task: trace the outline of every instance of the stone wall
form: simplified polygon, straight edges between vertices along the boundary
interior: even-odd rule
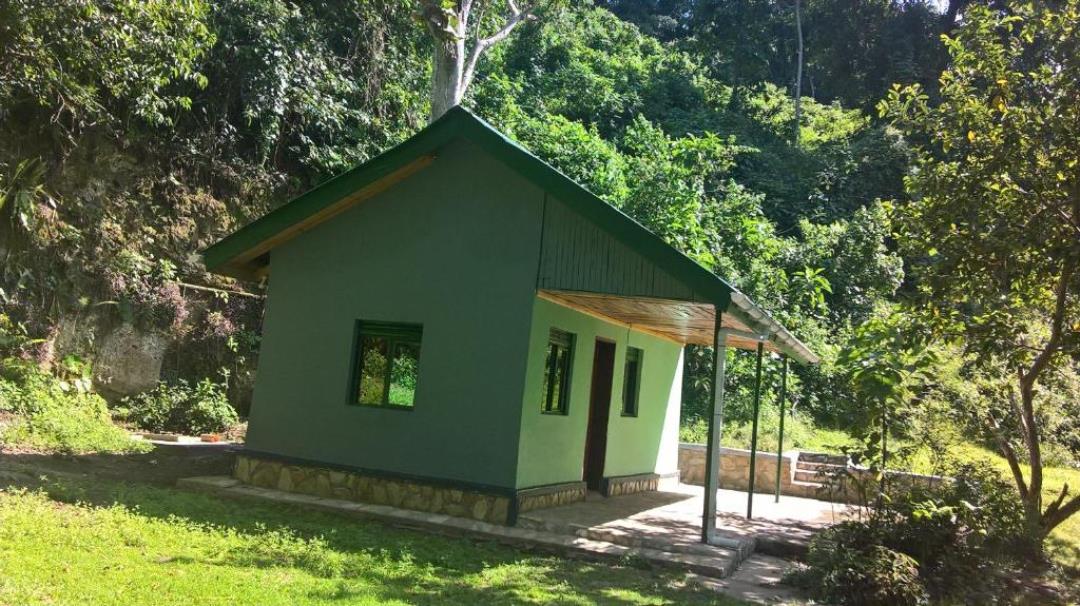
[[[651,473],[603,478],[600,488],[600,493],[607,497],[659,490],[668,484],[677,485],[679,481],[679,471],[668,474],[661,474]]]
[[[448,515],[498,524],[512,523],[510,507],[512,497],[457,488],[438,486],[414,481],[373,476],[355,472],[299,465],[241,454],[237,456],[234,475],[241,482],[255,486],[330,498],[334,498]]]
[[[720,454],[719,484],[720,488],[739,490],[747,490],[749,485],[750,451],[723,447]],[[704,445],[682,443],[679,450],[679,467],[683,483],[696,485],[704,485],[705,473],[706,449]],[[777,454],[758,451],[756,459],[755,468],[755,492],[772,493],[775,488]],[[781,494],[790,494],[784,490],[791,490],[795,458],[797,453],[784,453],[781,462]]]
[[[532,510],[563,505],[584,500],[586,492],[586,482],[573,482],[564,484],[520,490],[516,494],[517,510],[520,514]]]
[[[812,498],[835,502],[856,503],[866,503],[877,494],[878,483],[875,474],[866,468],[849,465],[833,477],[824,477],[814,482],[801,482],[795,480],[795,472],[799,465],[800,451],[788,451],[780,458],[781,470],[780,494],[785,495]],[[747,491],[749,486],[750,451],[723,447],[720,452],[719,488]],[[706,450],[705,445],[681,443],[679,449],[679,467],[683,483],[704,486],[705,474]],[[755,493],[774,494],[776,485],[777,454],[758,451],[756,456],[755,471]],[[947,480],[946,478],[895,471],[887,472],[890,493],[899,494],[916,486],[925,487]]]

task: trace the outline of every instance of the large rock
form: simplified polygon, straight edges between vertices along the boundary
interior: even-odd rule
[[[143,332],[128,324],[124,324],[109,333],[103,338],[94,363],[94,384],[97,391],[111,401],[146,391],[156,386],[160,379],[163,360],[168,344],[168,339],[163,335],[151,332]]]

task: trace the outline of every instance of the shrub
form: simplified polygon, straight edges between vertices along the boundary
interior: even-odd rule
[[[79,367],[79,377],[59,378],[42,370],[33,362],[14,358],[0,359],[0,411],[11,413],[15,420],[1,432],[0,439],[4,444],[74,454],[94,452],[135,452],[148,450],[149,446],[131,439],[127,432],[112,423],[105,401],[89,390],[89,383],[81,379],[85,369],[80,365],[65,363],[69,370]]]
[[[955,470],[951,479],[929,488],[916,489],[898,499],[886,499],[866,520],[846,522],[822,532],[811,543],[807,568],[793,578],[824,599],[845,604],[913,603],[905,600],[915,595],[892,595],[892,582],[908,582],[907,563],[914,564],[918,572],[911,580],[920,593],[936,603],[965,604],[991,604],[1008,602],[1007,574],[1038,548],[1025,540],[1023,511],[1014,489],[989,468],[968,465]],[[891,595],[886,601],[872,601],[883,595]]]
[[[193,386],[182,379],[172,384],[162,383],[152,390],[124,400],[126,409],[125,418],[144,430],[158,432],[173,432],[194,435],[219,432],[238,422],[237,413],[228,401],[224,386],[205,378]]]
[[[882,546],[880,533],[871,525],[864,522],[845,522],[821,532],[812,540],[807,559],[809,567],[800,574],[798,581],[812,591],[817,598],[833,603],[849,606],[877,606],[881,605],[914,606],[927,603],[928,598],[919,578],[918,563],[910,556]]]
[[[1030,543],[1025,532],[1023,509],[1013,486],[1003,481],[995,471],[986,466],[964,465],[952,471],[953,481],[943,483],[931,490],[925,489],[912,491],[906,498],[890,503],[879,522],[883,527],[886,545],[914,557],[919,562],[921,578],[933,598],[956,603],[989,604],[1002,601],[1005,591],[1005,574],[1010,564],[1015,564],[1037,553],[1038,547]]]

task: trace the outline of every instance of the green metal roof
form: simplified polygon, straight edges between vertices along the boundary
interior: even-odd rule
[[[601,227],[726,312],[735,296],[744,307],[748,299],[724,280],[668,244],[643,226],[504,135],[492,126],[463,107],[458,106],[451,109],[441,117],[404,142],[367,162],[325,182],[240,229],[204,251],[203,257],[209,271],[234,276],[248,276],[258,269],[258,260],[244,260],[246,254],[255,249],[264,248],[283,232],[318,215],[362,188],[374,185],[420,159],[433,155],[449,141],[459,138],[469,141]],[[814,363],[818,358],[759,307],[753,306],[762,329],[800,361]]]

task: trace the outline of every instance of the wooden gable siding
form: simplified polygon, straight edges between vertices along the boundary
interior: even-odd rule
[[[659,268],[645,257],[591,221],[583,217],[558,200],[549,197],[545,203],[541,255],[537,287],[541,289],[574,291],[695,301],[694,292],[683,283]]]

